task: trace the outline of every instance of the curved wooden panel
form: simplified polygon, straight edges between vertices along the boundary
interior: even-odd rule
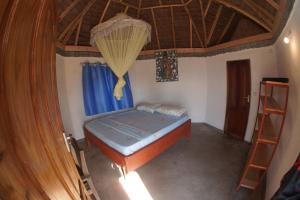
[[[0,199],[57,199],[61,200],[68,199],[80,199],[79,177],[73,161],[65,146],[62,131],[62,124],[58,104],[55,75],[55,62],[56,18],[53,0],[12,0],[4,5],[0,28],[0,108],[1,115],[0,120]]]

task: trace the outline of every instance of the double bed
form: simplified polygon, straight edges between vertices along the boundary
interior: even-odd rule
[[[134,109],[112,113],[92,120],[85,123],[84,128],[85,136],[88,144],[92,143],[98,147],[103,153],[120,166],[125,175],[128,171],[133,171],[146,163],[164,151],[173,144],[180,138],[185,137],[189,137],[190,133],[191,121],[187,115],[183,115],[179,117],[158,113],[157,112],[151,113]]]

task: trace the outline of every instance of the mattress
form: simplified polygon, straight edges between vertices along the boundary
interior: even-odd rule
[[[126,156],[130,155],[142,148],[164,136],[184,123],[190,119],[187,115],[182,115],[181,117],[177,117],[158,113],[151,113],[143,111],[139,111],[134,109],[130,110],[117,112],[97,118],[85,123],[85,128],[94,135],[109,146]]]

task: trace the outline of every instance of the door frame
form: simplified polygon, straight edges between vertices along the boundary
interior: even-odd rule
[[[252,85],[251,67],[251,59],[249,58],[244,58],[246,59],[230,60],[226,61],[226,81],[227,85],[226,94],[226,109],[225,113],[224,128],[224,133],[231,136],[241,140],[244,140],[246,135],[247,128],[249,123],[249,118],[251,107],[251,103]],[[229,87],[228,70],[228,63],[235,61],[248,61],[249,63],[249,69],[250,87],[250,99],[248,112],[247,119],[247,123],[243,132],[244,132],[244,134],[242,138],[236,137],[234,135],[230,135],[226,130],[227,129],[228,111],[229,102],[228,100],[229,96],[228,95],[229,91]]]

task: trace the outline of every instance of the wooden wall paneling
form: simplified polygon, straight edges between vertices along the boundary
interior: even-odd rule
[[[29,0],[25,1],[11,0],[6,6],[6,11],[0,25],[0,112],[5,114],[0,115],[0,152],[1,156],[0,165],[0,199],[16,200],[33,199],[59,199],[63,200],[80,199],[79,183],[80,179],[73,161],[65,145],[62,133],[63,129],[59,110],[57,94],[55,68],[56,15],[53,0]]]

